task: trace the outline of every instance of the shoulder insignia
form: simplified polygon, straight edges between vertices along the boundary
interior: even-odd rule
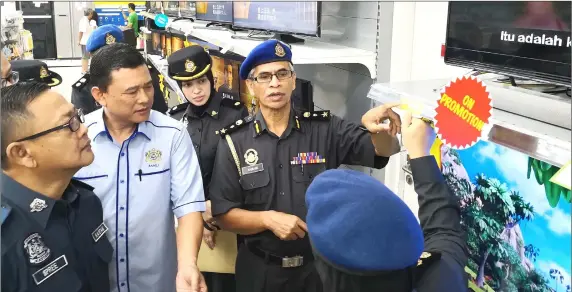
[[[93,191],[94,189],[94,187],[82,181],[76,179],[72,179],[71,182],[72,185],[78,188],[85,189],[90,190],[88,191]]]
[[[1,206],[2,211],[1,209],[1,224],[3,224],[10,214],[12,209],[11,207],[3,204]]]
[[[326,111],[307,111],[302,113],[301,115],[301,119],[308,120],[328,121],[329,120],[331,115],[329,110],[324,110]]]
[[[249,116],[238,120],[227,126],[215,132],[216,135],[220,135],[223,136],[234,132],[245,125],[253,121],[255,119],[251,116]]]
[[[167,111],[167,115],[170,116],[174,115],[183,111],[186,110],[189,104],[189,102],[186,102],[172,107]]]
[[[72,88],[76,88],[74,89],[80,90],[86,86],[90,81],[90,74],[88,73],[86,73],[72,85]]]
[[[434,263],[441,259],[441,254],[440,252],[430,251],[424,251],[419,258],[417,263],[416,272],[419,274],[423,274],[427,268],[433,264]]]
[[[242,101],[238,101],[231,99],[227,98],[223,98],[221,101],[221,104],[228,107],[235,108],[240,108],[244,106],[244,103],[240,102]]]

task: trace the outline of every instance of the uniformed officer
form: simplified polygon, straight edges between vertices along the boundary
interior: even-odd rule
[[[299,112],[292,109],[290,98],[295,86],[295,75],[291,61],[292,54],[289,46],[276,40],[268,40],[253,49],[240,68],[240,77],[246,80],[249,91],[258,101],[260,108],[255,116],[238,120],[220,130],[224,138],[219,143],[209,192],[212,204],[212,213],[222,228],[245,235],[245,245],[239,250],[236,266],[237,292],[278,291],[321,291],[321,283],[313,265],[313,257],[309,242],[305,236],[307,231],[305,222],[306,212],[304,201],[306,189],[314,177],[324,170],[338,167],[342,164],[360,165],[382,169],[387,164],[388,157],[399,151],[399,144],[394,135],[399,131],[399,116],[392,111],[390,106],[382,106],[371,110],[363,116],[362,122],[367,128],[331,115],[329,111]],[[381,125],[377,123],[389,119],[390,123]]]
[[[78,108],[82,109],[86,115],[101,107],[91,95],[91,90],[94,85],[90,81],[91,78],[89,72],[84,75],[72,85],[72,91],[71,102]],[[109,44],[117,42],[123,42],[124,38],[123,32],[117,25],[107,24],[99,27],[93,31],[88,39],[86,46],[86,50],[93,56],[100,48]],[[153,109],[162,113],[166,113],[168,107],[159,86],[159,74],[158,70],[148,63],[147,65],[153,80],[154,94],[154,98]]]
[[[107,227],[103,222],[102,205],[90,186],[72,179],[74,172],[91,163],[94,159],[82,114],[60,94],[51,90],[47,84],[35,82],[21,82],[2,89],[2,182],[1,191],[2,205],[1,250],[2,272],[1,290],[5,292],[42,291],[75,292],[79,291],[110,292],[108,266],[112,256],[113,249],[107,237]]]
[[[202,46],[194,45],[175,52],[168,58],[169,70],[169,76],[177,82],[188,102],[171,108],[167,114],[176,119],[180,120],[185,124],[193,142],[199,161],[208,208],[210,204],[208,196],[208,186],[211,180],[212,171],[217,147],[220,137],[217,131],[227,125],[248,115],[247,109],[241,102],[230,99],[224,98],[214,89],[214,81],[211,69],[212,59]],[[230,292],[235,290],[234,275],[224,274],[204,273],[210,292]],[[205,221],[205,230],[203,230],[203,240],[211,249],[215,248],[216,227],[207,223],[212,217],[209,210],[202,215]]]
[[[353,171],[330,170],[318,176],[309,187],[306,196],[308,209],[307,222],[310,240],[316,257],[316,266],[324,285],[324,292],[368,292],[373,291],[416,292],[463,292],[468,290],[468,280],[464,270],[468,256],[465,235],[460,226],[460,209],[456,197],[447,185],[430,150],[436,135],[428,124],[418,119],[411,120],[411,115],[407,112],[402,121],[402,133],[403,143],[408,152],[416,191],[418,195],[420,225],[407,205],[394,193],[378,181],[367,175]]]
[[[46,63],[39,60],[15,60],[10,62],[11,64],[11,70],[14,72],[18,72],[20,81],[34,81],[44,83],[51,87],[54,87],[60,85],[62,81],[62,77],[57,73],[49,69]]]

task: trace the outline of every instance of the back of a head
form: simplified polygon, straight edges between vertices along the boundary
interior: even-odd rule
[[[134,11],[135,9],[135,4],[133,3],[129,3],[128,6],[128,8]]]
[[[84,16],[88,16],[94,12],[95,11],[91,8],[87,8],[85,9],[84,10]]]
[[[116,70],[123,69],[134,69],[142,65],[146,66],[146,61],[140,52],[131,45],[123,43],[115,43],[103,47],[97,51],[97,53],[92,57],[89,71],[91,78],[91,83],[95,86],[99,87],[101,90],[106,91],[111,81],[111,73]]]
[[[107,45],[115,43],[119,43],[124,41],[124,36],[123,32],[120,27],[112,24],[106,24],[95,29],[90,35],[86,43],[86,50],[93,55],[96,54],[99,49]]]
[[[315,178],[307,190],[306,201],[308,212],[306,219],[309,232],[309,236],[316,259],[316,266],[323,281],[325,290],[333,292],[346,291],[358,292],[381,291],[390,291],[401,292],[411,288],[413,271],[423,250],[424,243],[422,230],[415,216],[409,208],[398,196],[377,180],[363,173],[351,170],[334,169],[326,171]],[[369,290],[374,288],[383,290]]]

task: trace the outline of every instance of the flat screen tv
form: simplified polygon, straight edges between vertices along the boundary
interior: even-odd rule
[[[231,24],[233,20],[233,1],[196,1],[196,16],[197,20],[209,21],[224,24]]]
[[[486,3],[469,1],[455,1],[449,3],[446,45],[444,57],[446,64],[457,66],[548,83],[571,87],[571,1],[540,1],[536,2],[510,1],[491,1]]]
[[[267,31],[278,33],[303,35],[320,37],[321,31],[320,27],[321,17],[321,2],[260,2],[233,2],[233,25],[238,28]]]

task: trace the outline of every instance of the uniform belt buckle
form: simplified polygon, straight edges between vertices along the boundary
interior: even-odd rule
[[[303,256],[295,256],[293,257],[286,257],[282,259],[282,267],[287,268],[292,268],[299,267],[303,265]]]

